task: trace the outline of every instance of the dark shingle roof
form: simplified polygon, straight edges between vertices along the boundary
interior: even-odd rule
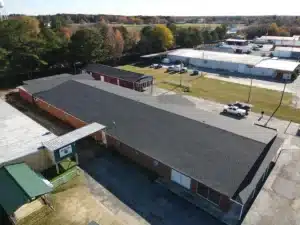
[[[72,79],[77,80],[83,79],[88,80],[94,80],[94,78],[90,75],[85,73],[83,74],[76,75],[68,74],[62,74],[41,78],[32,80],[28,80],[23,82],[24,83],[23,88],[25,88],[29,93],[34,94],[44,91],[50,90],[51,89],[67,81]]]
[[[116,124],[116,129],[109,129],[108,133],[117,137],[120,141],[173,168],[228,196],[232,197],[266,145],[276,134],[275,132],[242,123],[235,123],[230,119],[192,108],[163,104],[156,101],[154,97],[150,96],[103,82],[82,80],[80,81],[68,81],[48,91],[36,94],[36,96],[65,111],[89,123],[97,122],[112,128],[114,120]]]
[[[107,76],[119,78],[128,81],[133,82],[137,82],[141,79],[146,77],[148,77],[142,74],[128,71],[105,65],[99,64],[90,64],[84,69],[88,72],[96,73],[105,75]]]
[[[32,80],[28,80],[23,82],[25,85],[22,87],[25,88],[29,93],[33,94],[48,90],[61,84],[68,80],[72,79],[72,75],[70,74],[61,74],[53,76],[47,77]]]

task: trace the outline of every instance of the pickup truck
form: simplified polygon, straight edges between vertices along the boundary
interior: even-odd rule
[[[246,115],[248,115],[251,110],[251,109],[253,106],[249,104],[241,102],[236,102],[234,103],[228,104],[228,106],[236,106],[241,109],[246,110]]]
[[[231,105],[225,105],[223,109],[223,113],[226,113],[238,116],[239,117],[245,117],[247,114],[246,110],[242,109],[239,108],[239,107]]]
[[[187,67],[182,67],[179,65],[174,65],[176,66],[172,66],[168,67],[167,71],[170,72],[177,72],[184,73],[188,71]]]

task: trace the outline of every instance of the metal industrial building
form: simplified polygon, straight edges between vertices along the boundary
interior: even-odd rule
[[[281,58],[287,58],[298,59],[299,61],[300,57],[300,46],[298,47],[276,47],[273,53],[273,56]]]
[[[0,167],[6,165],[24,162],[36,171],[42,171],[48,168],[53,165],[49,157],[47,157],[46,152],[40,151],[41,143],[52,139],[56,137],[56,136],[40,125],[13,107],[7,103],[0,99],[0,125]]]
[[[206,202],[212,207],[226,215],[235,210],[237,205],[241,206],[240,213],[248,206],[259,187],[259,183],[265,178],[272,161],[282,142],[275,131],[255,126],[242,121],[235,123],[229,118],[185,106],[162,104],[156,97],[151,96],[104,82],[87,79],[77,79],[75,75],[72,80],[67,80],[49,89],[47,85],[41,83],[31,82],[21,88],[21,93],[28,92],[24,99],[29,100],[26,96],[33,95],[32,103],[76,128],[81,127],[92,122],[99,122],[108,128],[93,137],[97,140],[101,141],[106,145],[112,147],[120,153],[161,176],[165,181],[174,184]],[[44,86],[47,90],[40,90]]]
[[[153,83],[153,77],[149,76],[120,69],[100,64],[89,64],[84,70],[88,73],[92,75],[95,79],[114,84],[139,91],[143,91],[144,89],[145,88],[151,86]]]
[[[179,49],[168,53],[167,57],[173,62],[179,61],[183,63],[194,67],[214,69],[223,70],[233,72],[237,72],[242,74],[246,74],[260,76],[278,78],[278,79],[282,78],[284,74],[289,75],[289,76],[298,69],[300,63],[296,62],[283,60],[273,59],[269,57],[265,57],[242,54],[235,54],[219,52],[207,51],[202,51],[191,49]],[[260,66],[263,61],[268,61],[270,66]]]
[[[254,43],[262,44],[271,43],[275,45],[276,46],[296,46],[300,47],[300,41],[299,36],[296,36],[296,35],[292,37],[273,36],[262,36],[259,38],[254,39]]]

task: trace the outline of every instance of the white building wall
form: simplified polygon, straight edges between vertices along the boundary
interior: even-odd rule
[[[258,68],[254,67],[256,68],[249,68],[250,75],[251,74],[259,76],[266,76],[271,77],[275,76],[275,71],[271,69],[262,68]]]
[[[286,58],[290,58],[292,54],[292,53],[293,52],[289,51],[275,50],[273,53],[273,54],[275,57]]]
[[[270,77],[275,76],[275,71],[271,69],[261,68],[249,68],[247,64],[242,64],[230,62],[217,61],[195,58],[189,58],[189,63],[190,65],[201,68],[217,69],[226,71],[235,72],[243,74],[253,75],[260,76],[268,76]],[[188,59],[188,57],[175,56],[169,55],[168,58],[173,62],[177,61],[175,60],[180,60],[184,62]]]

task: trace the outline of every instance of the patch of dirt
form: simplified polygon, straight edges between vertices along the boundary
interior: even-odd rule
[[[102,225],[122,225],[104,206],[99,204],[95,199],[85,184],[84,180],[83,175],[75,178],[71,181],[72,185],[67,183],[67,188],[62,186],[59,190],[55,191],[52,195],[53,201],[54,211],[48,207],[44,206],[39,210],[33,213],[29,216],[21,220],[16,224],[21,225],[87,225],[90,221],[94,221]]]

